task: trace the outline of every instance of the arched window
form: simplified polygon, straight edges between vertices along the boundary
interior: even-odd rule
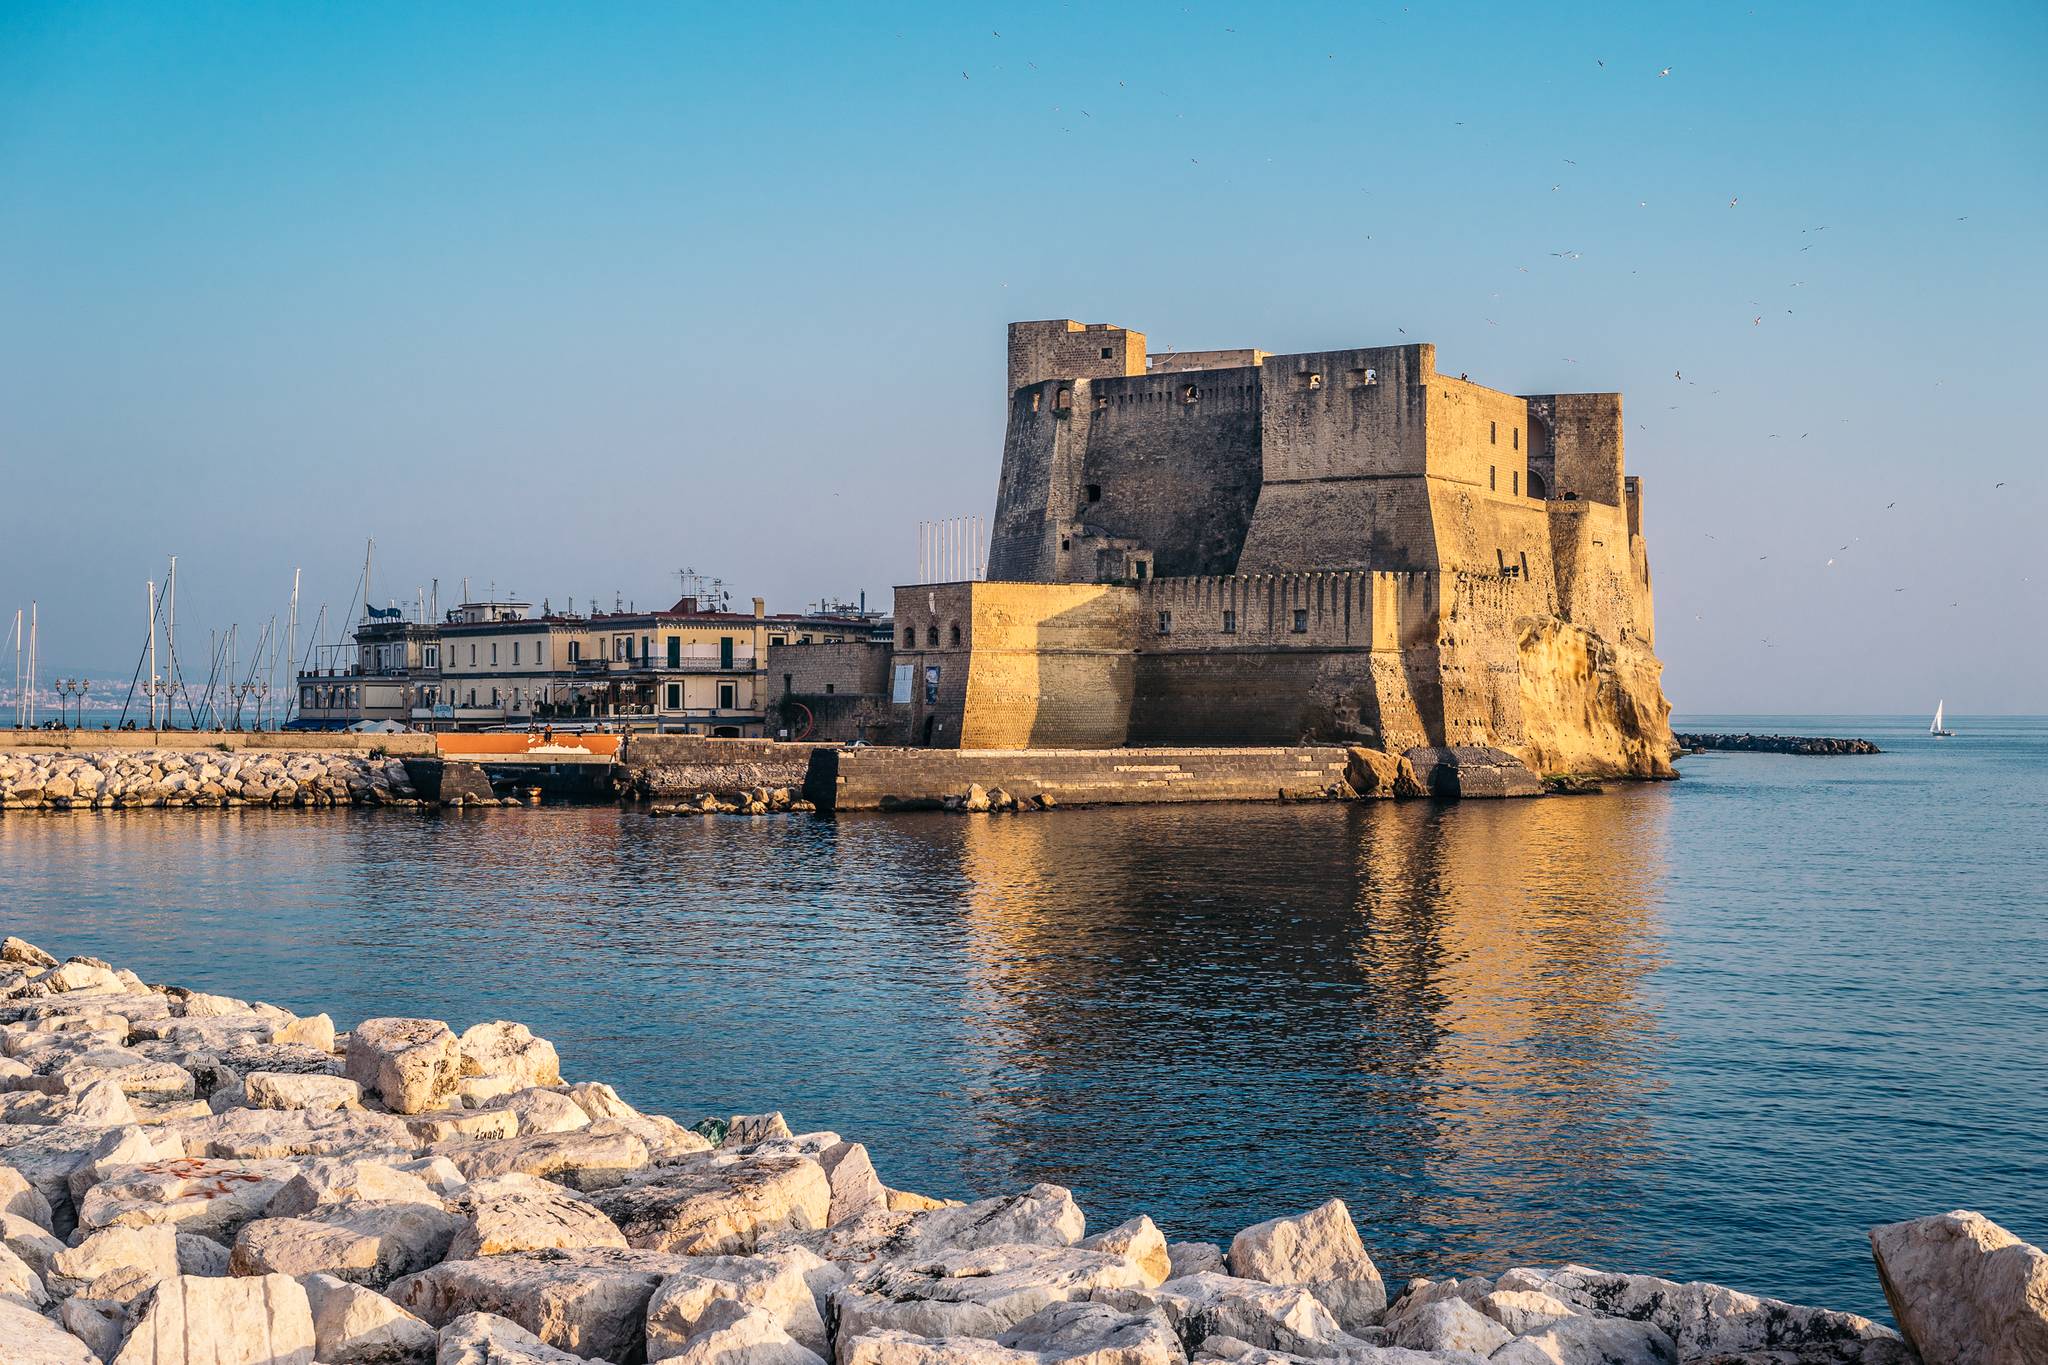
[[[904,631],[904,646],[907,648],[914,648],[916,641],[916,633],[914,627],[906,627]]]
[[[1540,474],[1533,470],[1529,472],[1527,492],[1530,497],[1540,499],[1547,497],[1547,488]]]
[[[928,647],[937,647],[939,643],[939,633],[936,623],[928,627],[927,636],[927,643]]]
[[[950,642],[953,647],[959,647],[961,643],[961,629],[957,622],[950,625]]]

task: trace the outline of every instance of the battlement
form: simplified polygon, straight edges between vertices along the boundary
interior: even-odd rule
[[[1008,332],[1008,391],[1013,395],[1021,388],[1053,379],[1079,379],[1144,374],[1147,368],[1146,335],[1110,324],[1089,324],[1063,319],[1012,323]]]

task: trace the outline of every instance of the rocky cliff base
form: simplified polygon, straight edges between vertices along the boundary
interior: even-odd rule
[[[694,1365],[1283,1365],[1900,1365],[1917,1359],[1909,1342],[1868,1319],[1706,1285],[1562,1264],[1464,1279],[1416,1278],[1391,1294],[1341,1200],[1244,1228],[1228,1245],[1172,1241],[1143,1215],[1093,1234],[1068,1190],[1047,1184],[966,1204],[888,1187],[862,1144],[825,1131],[793,1133],[779,1114],[708,1119],[691,1126],[634,1108],[602,1082],[565,1083],[555,1048],[518,1023],[376,1018],[340,1035],[326,1016],[144,982],[93,958],[55,959],[19,939],[0,944],[0,1356],[13,1365],[560,1365],[674,1360]],[[1879,1228],[1873,1239],[1890,1302],[1932,1364],[2039,1361],[2048,1327],[2048,1257],[1972,1214]]]
[[[1554,618],[1524,618],[1517,624],[1523,739],[1516,752],[1539,774],[1573,774],[1585,777],[1675,778],[1669,704],[1661,691],[1661,662],[1647,648],[1632,642],[1615,643],[1571,623]]]

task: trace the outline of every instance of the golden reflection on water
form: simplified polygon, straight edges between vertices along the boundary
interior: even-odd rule
[[[1057,1170],[1081,1186],[1131,1188],[1134,1174],[1120,1154],[1172,1139],[1173,1102],[1156,1094],[1103,1104],[1101,1073],[1118,1049],[1187,1048],[1237,1081],[1207,1080],[1189,1103],[1237,1105],[1262,1133],[1279,1124],[1363,1215],[1402,1220],[1440,1263],[1465,1251],[1580,1254],[1601,1230],[1554,1217],[1561,1204],[1598,1206],[1603,1224],[1624,1221],[1655,1145],[1645,1111],[1661,1040],[1645,977],[1660,964],[1657,912],[1665,871],[1665,801],[1650,790],[1583,799],[1463,804],[1090,813],[1089,818],[971,818],[959,826],[971,1034],[989,1049],[988,1134],[1020,1169]],[[1086,1113],[1089,1131],[1060,1136],[1060,1119]],[[1228,1226],[1230,1193],[1214,1213]]]

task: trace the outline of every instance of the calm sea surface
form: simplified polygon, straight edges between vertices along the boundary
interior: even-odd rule
[[[1924,720],[1687,717],[1684,726],[1870,736],[1890,751],[1880,757],[1695,756],[1679,782],[1541,802],[1059,811],[1038,816],[652,819],[607,808],[467,813],[105,813],[0,817],[0,930],[166,980],[333,1014],[522,1019],[557,1043],[571,1077],[610,1080],[633,1103],[683,1118],[782,1108],[798,1129],[828,1127],[868,1142],[885,1181],[929,1193],[974,1197],[1045,1179],[1073,1186],[1096,1228],[1147,1211],[1175,1238],[1226,1238],[1241,1225],[1343,1195],[1390,1279],[1427,1270],[1484,1271],[1564,1259],[1699,1278],[1883,1316],[1863,1234],[1871,1223],[1968,1206],[2048,1242],[2048,721],[1954,717],[1957,739],[1926,739]]]

